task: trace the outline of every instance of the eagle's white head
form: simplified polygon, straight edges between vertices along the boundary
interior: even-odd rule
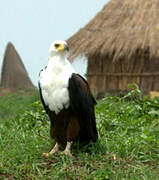
[[[68,44],[64,41],[60,40],[57,40],[53,42],[52,43],[49,50],[50,57],[56,56],[67,57],[69,53],[69,48]]]

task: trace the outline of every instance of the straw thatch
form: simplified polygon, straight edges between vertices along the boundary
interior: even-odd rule
[[[126,90],[127,84],[130,83],[134,83],[138,84],[142,91],[146,93],[152,90],[156,90],[159,91],[159,30],[159,0],[111,0],[85,27],[81,29],[67,41],[72,48],[72,52],[70,58],[71,60],[80,55],[81,54],[85,54],[88,58],[88,70],[87,74],[89,83],[95,92],[98,92],[110,90]]]
[[[5,51],[3,63],[2,67],[1,80],[1,86],[2,88],[11,89],[31,89],[35,88],[32,83],[29,77],[20,57],[17,52],[12,43],[8,43],[8,44]]]

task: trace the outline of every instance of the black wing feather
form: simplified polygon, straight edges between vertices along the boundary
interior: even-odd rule
[[[96,102],[90,91],[87,81],[81,76],[78,74],[73,73],[70,79],[69,78],[69,83],[68,87],[70,100],[70,105],[74,113],[77,115],[80,127],[80,131],[79,138],[83,139],[83,141],[91,140],[95,142],[96,141],[98,137],[98,133],[97,133],[95,117],[94,108]]]
[[[47,114],[48,114],[50,110],[49,109],[47,105],[45,104],[42,94],[41,85],[40,87],[40,82],[38,82],[39,89],[40,97],[42,104]]]

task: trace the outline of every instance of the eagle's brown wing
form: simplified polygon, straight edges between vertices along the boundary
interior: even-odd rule
[[[70,101],[70,105],[74,114],[75,114],[78,120],[80,127],[79,139],[84,142],[89,142],[91,139],[94,143],[98,138],[98,134],[97,132],[96,123],[94,109],[96,102],[90,91],[90,90],[89,86],[87,82],[83,77],[78,74],[73,73],[69,80],[68,90],[69,92]]]

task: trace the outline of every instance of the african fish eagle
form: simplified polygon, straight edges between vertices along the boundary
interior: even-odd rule
[[[65,148],[63,152],[67,155],[72,156],[70,151],[71,143],[77,140],[81,143],[86,144],[91,141],[95,142],[98,137],[98,133],[97,133],[95,116],[94,109],[96,102],[91,93],[87,81],[83,77],[76,73],[69,61],[67,60],[69,49],[69,47],[65,41],[60,40],[52,43],[49,50],[49,58],[48,65],[44,69],[40,71],[39,78],[39,85],[40,97],[44,108],[46,112],[49,117],[51,124],[50,132],[51,138],[55,140],[56,143],[52,150],[48,153],[42,154],[46,157],[58,151],[61,145]]]

